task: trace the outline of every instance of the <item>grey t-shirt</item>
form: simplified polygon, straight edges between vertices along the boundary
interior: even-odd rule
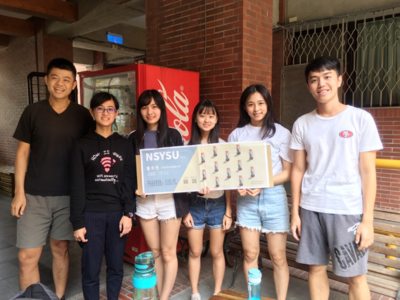
[[[157,141],[157,132],[155,129],[154,131],[150,130],[146,130],[145,132],[144,139],[144,149],[158,148]]]

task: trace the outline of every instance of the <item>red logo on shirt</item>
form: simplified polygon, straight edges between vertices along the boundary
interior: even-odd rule
[[[352,132],[348,130],[345,130],[339,133],[339,135],[340,137],[345,138],[349,138],[353,136],[353,133]]]

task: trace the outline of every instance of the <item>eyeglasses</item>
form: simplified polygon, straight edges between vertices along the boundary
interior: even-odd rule
[[[100,107],[96,107],[95,109],[97,113],[101,114],[105,112],[103,111],[107,111],[109,115],[110,114],[115,114],[117,110],[114,108],[108,108]]]

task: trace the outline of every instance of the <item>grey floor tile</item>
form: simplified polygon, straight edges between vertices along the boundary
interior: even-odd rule
[[[16,235],[16,224],[14,225],[4,225],[2,221],[0,221],[1,226],[0,227],[0,235],[1,237],[5,237],[9,236]]]
[[[17,275],[19,271],[17,266],[9,262],[4,262],[0,264],[0,280],[1,280]]]
[[[8,286],[15,294],[19,292],[20,291],[19,284],[19,275],[15,275],[15,276],[10,277],[0,281],[2,282]]]
[[[68,298],[78,294],[82,292],[82,288],[80,284],[69,284],[71,283],[67,284],[66,295],[65,293],[66,298]]]
[[[3,238],[0,238],[0,250],[3,249],[11,247],[14,247],[14,245],[12,244],[7,240]]]
[[[17,293],[10,289],[7,285],[0,281],[0,298],[3,299],[9,299],[16,295]]]

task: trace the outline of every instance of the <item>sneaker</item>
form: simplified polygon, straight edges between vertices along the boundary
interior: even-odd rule
[[[191,296],[191,300],[201,300],[201,297],[199,293],[195,294],[192,294]]]
[[[61,300],[65,300],[65,295],[60,299]]]

